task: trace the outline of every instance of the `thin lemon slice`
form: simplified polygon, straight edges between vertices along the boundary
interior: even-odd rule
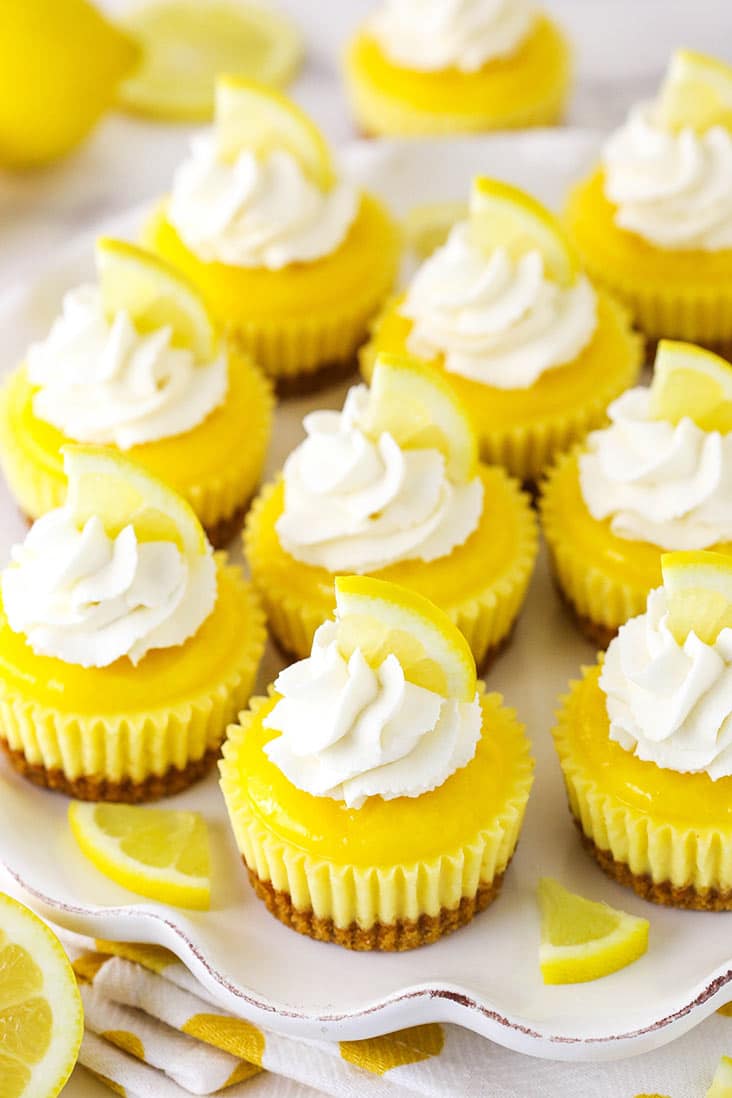
[[[661,562],[669,628],[678,642],[682,645],[691,631],[706,644],[714,644],[722,629],[732,627],[732,556],[711,551],[677,551],[661,555]]]
[[[421,259],[425,259],[446,241],[450,231],[456,223],[468,217],[468,205],[464,202],[452,201],[419,204],[411,209],[404,220],[404,233],[407,246]]]
[[[190,349],[200,362],[210,362],[215,356],[217,349],[216,329],[205,304],[197,290],[173,268],[146,250],[123,240],[103,237],[96,242],[96,259],[103,304],[109,316],[126,309],[139,331],[144,334],[166,326],[171,326],[173,345]]]
[[[662,127],[674,131],[689,127],[702,132],[717,124],[732,129],[732,67],[720,60],[686,49],[676,51],[672,56],[666,77],[659,96],[656,110],[657,120]]]
[[[390,582],[362,576],[348,576],[335,579],[339,650],[347,658],[359,647],[368,663],[377,668],[390,653],[396,655],[408,681],[446,697],[462,701],[473,700],[476,689],[475,662],[467,641],[446,614],[423,596]]]
[[[205,820],[199,813],[124,805],[72,801],[69,806],[69,822],[75,838],[84,854],[106,877],[140,895],[173,905],[204,910],[210,907],[210,862],[208,832]]]
[[[651,414],[655,417],[675,424],[685,417],[689,417],[701,428],[708,431],[717,430],[723,433],[732,432],[732,364],[712,352],[692,344],[663,340],[658,345],[651,388]]]
[[[566,237],[557,218],[538,201],[520,189],[501,181],[485,177],[476,177],[473,181],[470,199],[470,221],[472,238],[488,253],[502,246],[515,260],[532,250],[539,250],[543,258],[546,275],[564,287],[573,283],[580,269],[576,253]]]
[[[262,84],[230,75],[219,77],[216,86],[216,112],[215,130],[219,154],[224,161],[234,160],[242,150],[250,150],[263,157],[277,149],[288,151],[299,163],[305,173],[325,191],[333,184],[335,177],[330,150],[323,135],[305,112],[284,95]]]
[[[139,69],[119,88],[118,103],[128,110],[161,119],[207,121],[213,117],[216,78],[220,72],[233,72],[268,84],[285,85],[295,74],[302,58],[302,43],[298,30],[287,17],[261,5],[248,4],[245,0],[209,0],[205,4],[197,0],[152,0],[127,17],[126,26],[142,46],[143,59]]]
[[[70,963],[57,939],[43,922],[28,909],[0,892],[0,1093],[3,1098],[54,1098],[62,1090],[74,1067],[83,1035],[83,1011],[77,984]]]
[[[552,878],[541,878],[538,891],[541,919],[540,967],[545,984],[564,984],[590,981],[607,975],[629,965],[647,951],[649,922],[613,908],[603,902],[594,902],[570,892]]]
[[[705,1094],[705,1098],[732,1098],[732,1058],[726,1056],[722,1056],[719,1062],[713,1079],[711,1085]]]
[[[437,370],[413,360],[391,354],[378,354],[371,379],[367,429],[375,436],[389,432],[401,446],[411,448],[436,448],[444,454],[448,473],[456,482],[468,481],[475,473],[478,457],[477,437],[469,415],[451,386]]]
[[[82,528],[90,517],[98,515],[109,537],[114,537],[126,526],[132,524],[140,541],[170,541],[176,544],[186,556],[195,557],[208,552],[208,544],[202,526],[190,505],[165,484],[150,475],[132,462],[107,449],[94,447],[71,446],[64,448],[64,468],[68,480],[67,503],[78,526]]]

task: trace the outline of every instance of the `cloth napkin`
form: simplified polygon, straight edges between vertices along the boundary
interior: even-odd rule
[[[732,1054],[732,1003],[670,1046],[626,1060],[603,1064],[561,1064],[512,1053],[458,1026],[433,1023],[368,1040],[339,1042],[287,1038],[230,1014],[203,988],[180,960],[161,947],[93,941],[55,928],[66,947],[79,980],[86,1016],[86,1031],[79,1061],[119,1094],[132,1098],[184,1098],[216,1094],[226,1098],[427,1098],[647,1098],[704,1098],[721,1056]]]

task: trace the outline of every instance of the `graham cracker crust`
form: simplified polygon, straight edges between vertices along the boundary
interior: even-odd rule
[[[580,633],[597,648],[604,650],[617,635],[619,627],[612,627],[595,621],[591,618],[581,614],[563,589],[558,580],[554,569],[552,568],[552,579],[560,600],[568,611]]]
[[[354,356],[346,360],[327,363],[313,370],[293,375],[278,375],[268,374],[270,381],[274,384],[277,397],[286,399],[311,395],[322,389],[352,377],[356,373],[358,366],[358,359]]]
[[[48,770],[43,765],[29,763],[22,751],[11,749],[5,739],[0,737],[0,746],[15,770],[32,783],[82,801],[108,802],[134,804],[156,800],[182,792],[205,775],[215,763],[219,755],[219,750],[209,750],[200,759],[191,761],[182,769],[173,767],[161,775],[150,775],[139,783],[127,778],[115,783],[103,777],[81,776],[75,779],[69,779],[60,768]]]
[[[469,923],[475,915],[490,905],[499,893],[504,873],[497,875],[490,884],[481,884],[475,897],[464,897],[456,909],[443,908],[437,916],[422,915],[416,920],[400,920],[391,924],[377,923],[365,930],[354,923],[344,928],[336,926],[332,920],[315,916],[312,911],[302,911],[294,907],[289,893],[276,890],[269,881],[264,881],[244,862],[253,890],[274,916],[291,929],[322,942],[334,943],[354,951],[404,951],[430,944]]]
[[[648,875],[635,875],[626,863],[615,860],[611,852],[601,849],[584,832],[579,821],[573,816],[574,821],[579,830],[583,845],[605,873],[620,884],[631,889],[645,900],[659,905],[691,910],[718,912],[732,910],[732,890],[722,892],[715,889],[696,889],[693,885],[675,886],[669,881],[656,883]]]

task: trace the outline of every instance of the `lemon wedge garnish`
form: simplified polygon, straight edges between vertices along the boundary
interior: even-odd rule
[[[661,563],[669,627],[678,643],[683,644],[691,630],[705,643],[713,645],[722,629],[732,627],[732,556],[711,551],[678,551],[662,554]]]
[[[308,115],[286,96],[262,84],[231,75],[219,77],[216,87],[215,132],[219,156],[225,161],[233,161],[244,150],[250,150],[263,158],[275,150],[286,150],[297,160],[305,174],[323,190],[329,189],[336,180],[329,146],[321,132]]]
[[[710,1087],[706,1092],[705,1098],[732,1098],[732,1058],[723,1055],[720,1060]]]
[[[165,484],[132,462],[109,449],[88,446],[69,446],[64,449],[64,467],[68,482],[66,503],[80,529],[93,516],[99,517],[108,536],[115,537],[127,525],[133,525],[139,541],[170,541],[177,545],[185,557],[194,558],[208,552],[208,543],[201,524],[189,504]]]
[[[475,474],[478,457],[478,445],[474,428],[467,411],[450,385],[436,369],[406,357],[382,353],[376,359],[370,384],[370,396],[366,424],[367,431],[375,437],[388,432],[404,449],[435,448],[445,455],[447,472],[456,481],[465,482]]]
[[[453,226],[458,222],[468,217],[468,205],[464,202],[452,201],[425,203],[412,207],[404,220],[404,233],[406,244],[421,261],[426,258],[445,242]]]
[[[692,344],[663,340],[658,345],[651,388],[651,414],[656,418],[675,424],[685,417],[689,417],[704,431],[732,432],[732,364],[718,355]]]
[[[570,892],[552,878],[541,878],[538,891],[541,919],[540,967],[545,984],[564,984],[590,981],[607,975],[629,965],[647,951],[649,922],[613,908],[603,902],[595,902]]]
[[[501,181],[485,177],[475,177],[471,190],[469,216],[471,235],[478,246],[490,254],[499,247],[505,249],[513,259],[518,259],[530,251],[538,250],[543,255],[545,275],[564,286],[572,284],[578,275],[580,268],[576,253],[564,233],[557,218],[537,200],[518,188]]]
[[[118,102],[124,109],[161,119],[207,121],[213,117],[215,81],[219,73],[231,71],[265,83],[283,86],[294,76],[302,58],[302,43],[298,30],[287,17],[262,5],[230,0],[153,0],[141,6],[127,18],[126,27],[142,46],[143,58],[138,70],[119,88]]]
[[[67,153],[84,138],[113,101],[118,82],[131,71],[139,59],[139,49],[130,38],[106,19],[89,0],[4,0],[0,5],[0,165],[13,168],[26,168],[45,164]]]
[[[210,907],[210,857],[207,825],[200,813],[125,805],[71,801],[69,808],[69,824],[79,847],[100,872],[118,884],[143,896],[171,905],[204,910]]]
[[[83,1011],[77,984],[70,963],[59,942],[46,925],[28,909],[0,892],[0,1093],[3,1098],[54,1098],[62,1090],[74,1067],[83,1035]]]
[[[673,55],[658,100],[656,111],[657,120],[663,128],[676,131],[689,126],[700,133],[718,124],[732,129],[732,66],[716,59],[691,50],[677,50]]]
[[[216,329],[203,299],[194,286],[169,265],[144,249],[123,240],[103,237],[96,242],[96,261],[103,306],[109,316],[126,309],[140,334],[145,334],[166,326],[172,328],[172,345],[192,350],[199,362],[211,362],[217,351]]]
[[[448,616],[428,599],[399,585],[365,576],[348,576],[335,579],[337,634],[338,649],[347,660],[357,647],[371,666],[378,667],[390,653],[397,657],[407,680],[443,696],[462,701],[472,701],[476,690],[475,662],[467,641]]]

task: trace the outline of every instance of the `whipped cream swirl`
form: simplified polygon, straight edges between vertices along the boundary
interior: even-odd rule
[[[455,226],[446,243],[422,264],[399,311],[414,322],[407,342],[410,352],[429,359],[442,352],[446,370],[499,389],[529,389],[546,371],[573,361],[592,339],[597,322],[595,293],[586,277],[581,275],[571,287],[565,289],[544,277],[543,258],[538,251],[530,252],[514,262],[503,248],[496,249],[489,257],[471,240],[468,222]]]
[[[336,624],[328,620],[316,631],[310,656],[281,672],[273,687],[282,696],[263,723],[282,734],[268,742],[264,751],[295,787],[311,794],[344,801],[348,807],[360,808],[368,797],[377,795],[386,800],[402,797],[415,797],[438,787],[473,758],[481,732],[482,714],[478,696],[472,702],[458,702],[408,682],[396,656],[390,654],[376,670],[369,666],[358,648],[346,662],[336,644]]]
[[[276,150],[262,160],[250,151],[243,151],[232,164],[218,159],[214,138],[207,135],[193,140],[191,156],[176,172],[167,216],[185,243],[203,260],[221,262],[232,266],[255,267],[277,270],[297,262],[309,262],[334,252],[344,240],[357,214],[360,201],[358,190],[348,182],[339,181],[326,193],[308,179],[296,159],[285,150]]]
[[[462,485],[449,480],[443,455],[436,449],[402,449],[389,433],[373,439],[365,431],[369,405],[369,390],[363,384],[350,389],[342,412],[324,411],[312,413],[303,420],[308,438],[291,453],[284,466],[284,509],[275,527],[282,547],[298,560],[336,572],[369,573],[406,558],[430,561],[446,555],[468,539],[479,523],[483,502],[483,486],[479,476]]]
[[[195,633],[214,607],[216,599],[216,570],[212,551],[193,560],[185,558],[173,542],[139,542],[132,526],[124,527],[115,538],[109,537],[95,515],[80,530],[65,507],[48,512],[32,526],[23,543],[14,547],[1,581],[3,605],[11,629],[25,636],[34,653],[85,667],[105,667],[125,655],[135,665],[152,649],[178,646]]]
[[[610,518],[612,532],[622,538],[645,541],[670,550],[703,549],[732,539],[732,434],[702,431],[690,418],[684,418],[676,425],[652,418],[650,389],[639,387],[626,392],[609,406],[610,427],[589,434],[585,451],[578,460],[582,495],[593,518],[600,520]]]
[[[660,588],[650,593],[646,612],[625,624],[608,648],[600,678],[600,687],[604,691],[610,724],[610,738],[641,759],[678,772],[706,772],[713,780],[732,775],[732,629],[723,629],[714,645],[705,644],[692,631],[681,646],[668,629],[665,594]]]
[[[119,450],[184,433],[198,425],[224,400],[228,386],[228,371],[225,353],[210,363],[197,364],[193,352],[172,346],[172,330],[167,326],[145,335],[139,334],[127,312],[121,311],[111,320],[106,317],[98,287],[85,285],[65,294],[62,312],[45,340],[30,346],[27,362],[29,382],[38,389],[33,396],[33,410],[36,417],[55,426],[69,438],[79,442],[116,445]]]
[[[719,125],[699,134],[690,128],[672,133],[655,126],[652,103],[643,103],[632,110],[625,125],[610,138],[604,150],[605,194],[616,207],[615,222],[621,228],[637,234],[652,244],[671,250],[695,249],[713,251],[732,248],[732,132]]]
[[[489,61],[511,55],[520,47],[533,27],[535,16],[534,6],[526,0],[387,0],[369,21],[369,30],[387,57],[400,66],[421,71],[438,71],[453,67],[464,72],[475,72]]]

